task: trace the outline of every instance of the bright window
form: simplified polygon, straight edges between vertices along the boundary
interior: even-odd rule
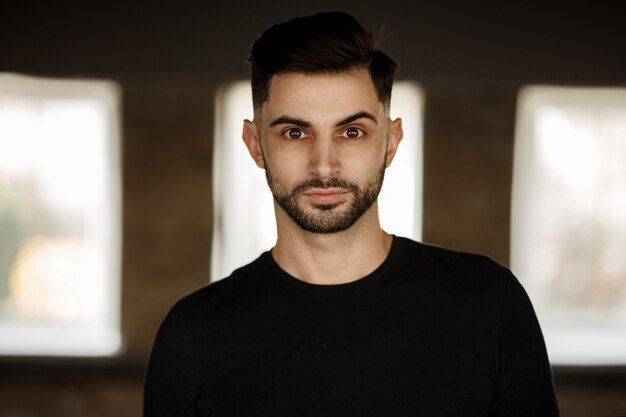
[[[516,138],[512,211],[512,237],[511,266],[529,292],[541,322],[551,360],[558,364],[625,364],[626,358],[626,89],[528,87],[520,94]]]
[[[117,108],[119,99],[117,85],[102,81],[55,80],[0,73],[0,355],[99,356],[114,354],[120,348],[119,315],[120,194]]]
[[[272,196],[267,185],[264,173],[252,160],[241,138],[243,119],[252,119],[253,112],[249,82],[238,82],[227,86],[218,93],[214,157],[214,231],[212,261],[212,280],[220,279],[230,274],[234,269],[248,263],[273,246],[276,240],[275,222]],[[421,238],[422,216],[422,112],[423,98],[420,89],[412,82],[399,82],[394,85],[391,106],[391,116],[403,118],[404,137],[392,165],[387,170],[379,199],[379,207],[382,227],[389,232],[418,240]]]

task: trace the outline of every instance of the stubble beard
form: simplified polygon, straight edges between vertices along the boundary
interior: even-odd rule
[[[346,230],[355,224],[372,205],[376,201],[382,186],[386,167],[384,162],[373,179],[362,189],[356,184],[340,178],[332,178],[325,180],[318,178],[310,178],[295,185],[290,191],[274,177],[266,163],[265,167],[266,178],[270,189],[276,202],[300,228],[308,232],[322,234],[336,233]],[[300,198],[306,190],[312,188],[326,189],[333,188],[339,188],[347,191],[351,198],[344,202],[329,204],[312,204],[312,208],[306,209],[300,202]]]

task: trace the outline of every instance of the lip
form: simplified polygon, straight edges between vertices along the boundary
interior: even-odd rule
[[[348,192],[347,190],[338,188],[334,189],[310,189],[302,193],[305,196],[317,203],[326,204],[330,204],[338,202],[343,199]]]

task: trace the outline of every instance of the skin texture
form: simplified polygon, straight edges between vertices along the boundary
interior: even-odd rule
[[[255,115],[254,121],[244,120],[243,139],[253,159],[260,168],[265,169],[269,185],[274,195],[278,238],[272,254],[281,267],[297,278],[311,283],[324,284],[337,284],[353,281],[368,274],[383,262],[393,239],[380,228],[376,199],[381,186],[385,168],[390,165],[403,135],[400,119],[390,120],[385,106],[379,101],[369,73],[363,69],[335,75],[310,75],[299,73],[276,74],[271,80],[269,98]]]

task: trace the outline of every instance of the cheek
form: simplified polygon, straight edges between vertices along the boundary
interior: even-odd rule
[[[348,163],[344,164],[344,170],[346,173],[350,172],[355,175],[367,177],[378,171],[385,161],[385,149],[378,144],[365,148],[355,150],[347,155],[345,159]]]
[[[272,157],[266,157],[267,164],[272,176],[283,184],[288,187],[305,178],[307,173],[305,161],[295,155],[283,154],[272,154]]]
[[[340,165],[340,177],[353,182],[364,184],[368,182],[374,174],[378,173],[381,167],[385,164],[386,146],[383,141],[372,141],[360,145],[348,144],[340,145],[335,148],[335,155],[336,163]],[[310,168],[312,151],[304,146],[283,147],[279,146],[269,146],[265,155],[267,164],[273,178],[289,188],[302,181],[311,178]]]

